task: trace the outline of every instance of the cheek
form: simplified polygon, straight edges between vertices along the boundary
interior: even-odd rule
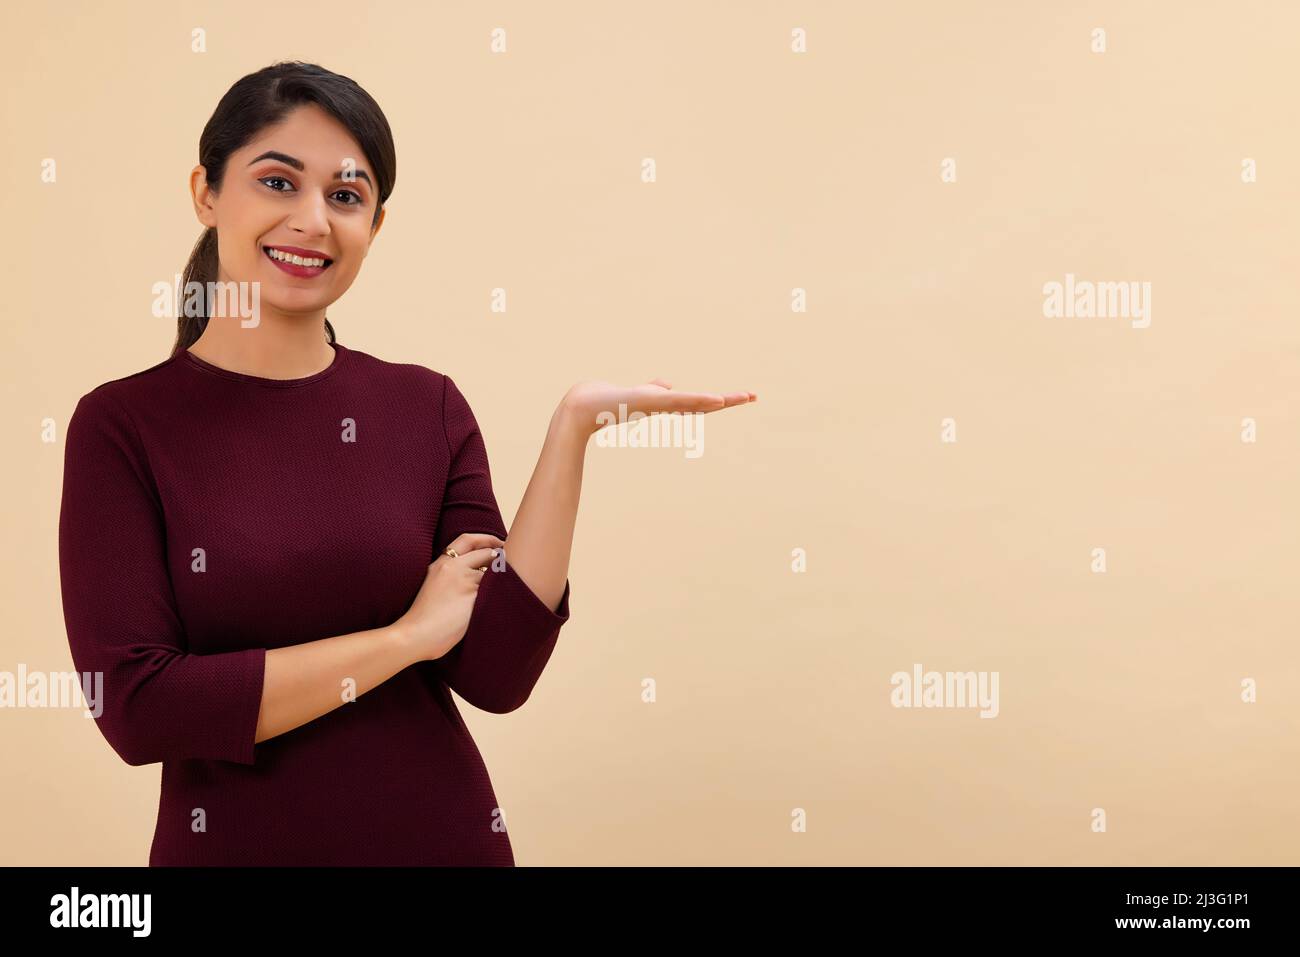
[[[360,269],[360,255],[349,257],[347,262],[341,265],[337,262],[326,272],[333,275],[329,277],[332,284],[336,285],[350,286]]]
[[[338,271],[339,275],[349,278],[355,277],[362,267],[368,253],[368,234],[362,234],[359,238],[355,238],[348,242],[343,249],[344,258],[342,266]],[[336,263],[336,267],[340,265]]]
[[[218,228],[222,253],[235,261],[251,262],[253,253],[258,251],[258,233],[253,222],[246,218],[237,215],[224,217]]]
[[[230,277],[236,279],[248,278],[257,268],[257,261],[253,256],[252,241],[242,235],[232,236],[224,233],[220,236],[218,254],[223,268]]]

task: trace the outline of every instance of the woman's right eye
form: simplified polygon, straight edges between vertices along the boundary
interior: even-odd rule
[[[269,185],[269,181],[278,181],[288,183],[288,180],[280,176],[271,176],[267,177],[263,177],[259,181]],[[280,192],[285,192],[285,190],[271,187],[273,191]]]

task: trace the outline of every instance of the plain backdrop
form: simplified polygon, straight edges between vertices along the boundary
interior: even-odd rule
[[[64,427],[81,394],[168,358],[176,322],[151,316],[152,284],[173,281],[199,232],[187,187],[201,128],[234,80],[279,59],[303,59],[353,77],[379,101],[395,131],[399,172],[383,229],[353,288],[328,311],[345,346],[452,374],[480,419],[505,520],[512,521],[556,403],[574,381],[668,379],[681,389],[757,391],[759,403],[707,417],[702,457],[678,449],[589,448],[570,575],[572,617],[530,701],[508,716],[461,708],[489,767],[520,864],[1295,864],[1300,846],[1294,803],[1300,780],[1300,589],[1296,589],[1300,474],[1300,175],[1295,105],[1300,8],[1288,3],[424,3],[209,4],[168,2],[23,4],[9,9],[0,48],[5,139],[3,261],[2,671],[72,669],[60,606],[57,542]],[[79,710],[1,709],[0,864],[145,864],[156,812],[160,766],[127,767]],[[923,668],[1000,673],[1000,713],[891,707],[890,676]],[[1151,282],[1151,324],[1043,316],[1043,283],[1079,279]],[[491,311],[492,290],[506,289],[507,311]]]

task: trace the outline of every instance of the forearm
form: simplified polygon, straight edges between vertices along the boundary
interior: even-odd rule
[[[255,738],[258,743],[299,727],[372,689],[415,662],[418,658],[404,634],[397,627],[389,626],[268,650],[266,659],[262,701]]]
[[[519,576],[548,608],[555,610],[558,606],[566,583],[578,508],[586,448],[591,431],[576,421],[562,402],[553,415],[541,453],[506,540],[506,559]]]

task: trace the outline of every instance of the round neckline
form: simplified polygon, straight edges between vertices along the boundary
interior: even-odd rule
[[[181,355],[191,366],[204,372],[236,381],[273,388],[294,388],[311,384],[332,375],[344,362],[350,350],[337,341],[330,344],[334,351],[334,356],[329,366],[318,372],[305,377],[282,379],[262,377],[223,368],[215,365],[190,352],[188,348],[182,350]]]

